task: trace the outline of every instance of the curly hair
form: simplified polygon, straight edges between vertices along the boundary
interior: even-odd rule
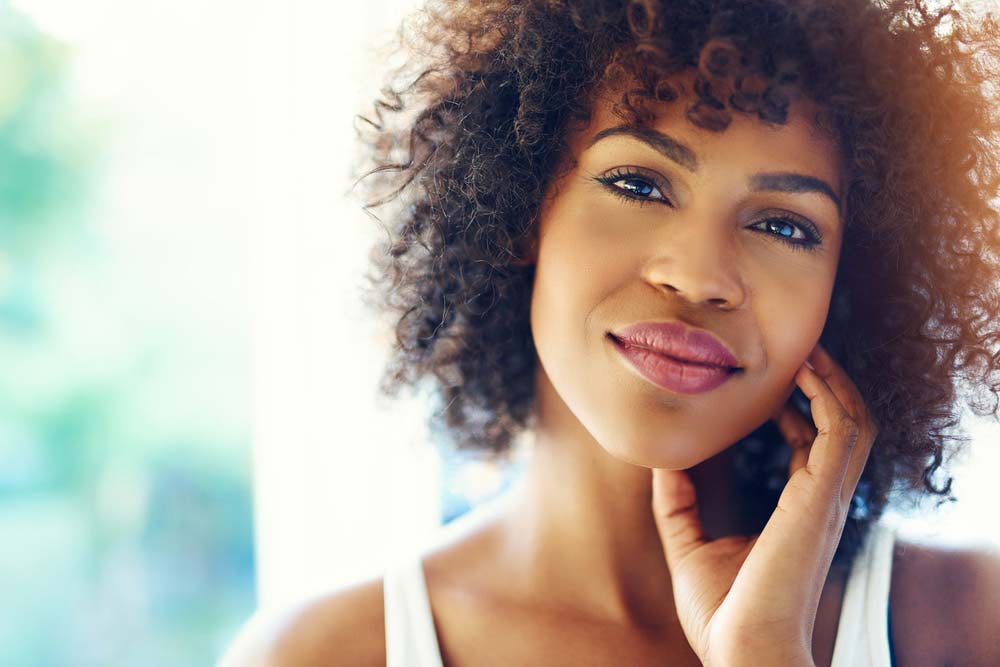
[[[372,248],[364,301],[382,316],[391,316],[396,340],[378,389],[385,398],[427,382],[437,404],[428,423],[455,447],[501,460],[519,434],[532,427],[536,362],[528,315],[535,268],[523,258],[537,231],[537,216],[548,184],[559,175],[570,131],[589,122],[597,89],[608,84],[628,82],[615,113],[639,124],[652,118],[646,103],[673,102],[681,94],[670,75],[695,67],[694,100],[685,111],[688,122],[722,133],[736,113],[755,115],[763,123],[783,124],[790,104],[801,95],[818,103],[815,126],[835,139],[845,166],[846,207],[843,249],[821,342],[855,381],[880,431],[854,496],[833,565],[848,566],[886,504],[940,495],[938,504],[954,501],[950,483],[935,485],[935,472],[968,439],[961,429],[961,398],[977,415],[997,417],[1000,388],[1000,236],[995,199],[1000,191],[1000,25],[994,15],[950,4],[934,8],[922,0],[490,0],[431,2],[401,25],[397,42],[409,58],[393,75],[357,128],[363,150],[355,171],[366,211],[383,226],[387,238]],[[770,421],[735,444],[741,495],[766,520],[788,475],[782,435]]]

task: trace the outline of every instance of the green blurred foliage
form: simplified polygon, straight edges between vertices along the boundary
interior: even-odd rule
[[[100,294],[101,263],[91,226],[93,192],[100,186],[101,147],[106,129],[79,110],[67,86],[72,50],[41,32],[0,0],[0,369],[0,570],[0,665],[77,667],[87,665],[209,665],[255,605],[251,501],[247,465],[249,415],[215,422],[197,392],[187,391],[177,377],[198,378],[198,350],[171,347],[171,331],[146,332],[108,320],[109,312],[87,294]],[[121,340],[107,339],[108,332],[123,332]]]
[[[41,34],[26,20],[9,7],[6,2],[0,2],[3,19],[0,23],[0,169],[0,241],[4,248],[19,255],[42,246],[52,225],[72,224],[73,212],[85,203],[89,184],[89,167],[94,149],[72,115],[67,112],[70,107],[65,80],[70,54],[66,46]]]

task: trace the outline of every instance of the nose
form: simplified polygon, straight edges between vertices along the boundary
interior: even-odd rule
[[[710,304],[725,310],[738,309],[745,303],[747,292],[739,268],[739,260],[732,247],[731,229],[722,229],[723,225],[711,225],[702,221],[690,220],[682,222],[677,220],[664,239],[655,245],[655,253],[648,262],[645,271],[645,279],[659,289],[678,295],[693,304]]]

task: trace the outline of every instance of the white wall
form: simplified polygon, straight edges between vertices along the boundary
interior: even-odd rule
[[[384,414],[375,408],[375,384],[387,341],[379,338],[359,304],[357,286],[376,228],[354,203],[342,197],[349,184],[347,168],[355,149],[353,116],[374,93],[376,80],[372,45],[387,41],[407,2],[374,0],[360,4],[290,0],[252,3],[253,25],[247,51],[251,93],[248,110],[254,117],[255,176],[251,217],[251,245],[255,386],[254,459],[260,602],[269,604],[377,573],[395,545],[427,534],[439,522],[436,459],[427,447],[420,414],[403,404]]]

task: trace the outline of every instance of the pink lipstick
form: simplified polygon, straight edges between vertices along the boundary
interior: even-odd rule
[[[741,371],[740,362],[724,344],[707,331],[690,328],[679,322],[642,322],[608,334],[616,348],[641,375],[658,386],[673,392],[692,394],[706,392],[719,386]]]

